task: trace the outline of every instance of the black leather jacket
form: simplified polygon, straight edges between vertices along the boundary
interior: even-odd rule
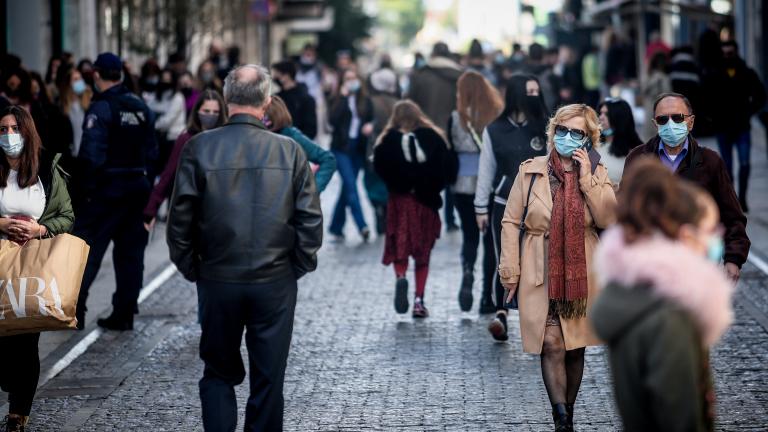
[[[168,220],[167,238],[171,259],[186,278],[192,281],[200,279],[233,283],[256,283],[269,282],[293,275],[298,278],[315,269],[317,264],[316,254],[322,243],[322,215],[313,175],[301,147],[291,139],[272,133],[255,117],[236,113],[223,127],[198,134],[186,144],[180,159]]]

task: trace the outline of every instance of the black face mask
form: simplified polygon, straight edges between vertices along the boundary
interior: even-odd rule
[[[185,87],[181,89],[181,93],[187,98],[191,96],[193,92],[193,89],[189,87]]]
[[[529,95],[525,97],[525,103],[524,101],[526,111],[529,115],[535,118],[541,117],[542,110],[541,103],[541,96],[533,96]]]
[[[172,89],[172,84],[170,83],[162,82],[157,85],[157,90],[161,93],[163,93],[167,91]]]

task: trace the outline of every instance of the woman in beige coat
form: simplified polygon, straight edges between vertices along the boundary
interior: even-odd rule
[[[510,194],[503,220],[502,242],[499,272],[502,283],[509,291],[508,302],[516,293],[518,297],[521,334],[524,352],[541,355],[542,376],[552,405],[556,431],[572,431],[573,407],[582,380],[585,346],[599,344],[590,327],[586,315],[597,295],[597,282],[591,268],[593,254],[598,242],[597,229],[606,227],[614,222],[616,200],[607,170],[594,150],[588,151],[592,144],[599,145],[600,128],[595,110],[584,105],[568,105],[559,109],[549,123],[547,130],[549,154],[523,162]],[[527,201],[528,206],[521,243],[521,222]]]

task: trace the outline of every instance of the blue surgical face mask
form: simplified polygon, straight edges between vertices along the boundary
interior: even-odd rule
[[[670,147],[678,147],[685,141],[688,135],[688,127],[686,122],[676,123],[670,119],[666,124],[659,126],[658,132],[661,139],[664,144]]]
[[[563,156],[567,157],[571,157],[576,150],[583,147],[585,142],[586,142],[586,138],[581,140],[576,140],[572,138],[570,132],[564,136],[555,136],[554,138],[555,148],[558,153]]]
[[[711,261],[715,263],[720,263],[723,258],[725,249],[724,242],[723,238],[718,235],[714,235],[708,240],[707,249],[707,258]]]
[[[361,85],[360,81],[355,79],[356,80],[351,80],[347,82],[347,86],[348,90],[352,93],[355,93],[359,91],[361,87]]]
[[[72,88],[75,94],[79,96],[83,94],[86,90],[86,84],[84,80],[80,79],[78,80],[77,80],[72,84]]]
[[[611,128],[609,128],[602,131],[602,135],[605,137],[609,137],[613,135],[614,133],[613,129]]]
[[[21,153],[24,147],[24,141],[22,136],[18,133],[12,133],[0,135],[0,146],[7,156],[14,158],[18,157]]]

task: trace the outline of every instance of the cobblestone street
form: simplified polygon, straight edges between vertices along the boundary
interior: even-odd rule
[[[395,314],[392,304],[394,280],[392,269],[381,266],[382,239],[366,244],[351,230],[344,245],[327,243],[322,249],[318,271],[301,280],[295,327],[285,389],[286,406],[285,427],[287,431],[551,431],[549,405],[540,376],[539,358],[522,353],[516,316],[512,314],[509,343],[493,343],[485,328],[490,317],[477,315],[479,280],[475,288],[475,304],[471,313],[460,313],[457,296],[460,273],[459,259],[460,233],[444,234],[434,252],[426,298],[432,317],[422,321]],[[34,405],[31,431],[195,431],[202,430],[197,383],[203,368],[197,354],[199,337],[195,287],[176,274],[143,301],[135,332],[98,332],[78,333],[43,360],[43,379],[51,374],[52,361],[84,338],[95,337],[95,341],[75,360],[41,387]],[[716,376],[720,430],[765,431],[768,399],[768,276],[752,264],[747,263],[736,299],[736,322],[712,355]],[[587,352],[585,376],[576,410],[576,424],[579,431],[611,431],[620,429],[611,394],[610,379],[604,349],[591,347]],[[322,197],[327,216],[335,199],[336,181]],[[247,382],[238,388],[241,415],[247,392]],[[766,242],[755,241],[757,253]],[[145,283],[161,272],[162,265]],[[765,179],[763,170],[755,183]]]

